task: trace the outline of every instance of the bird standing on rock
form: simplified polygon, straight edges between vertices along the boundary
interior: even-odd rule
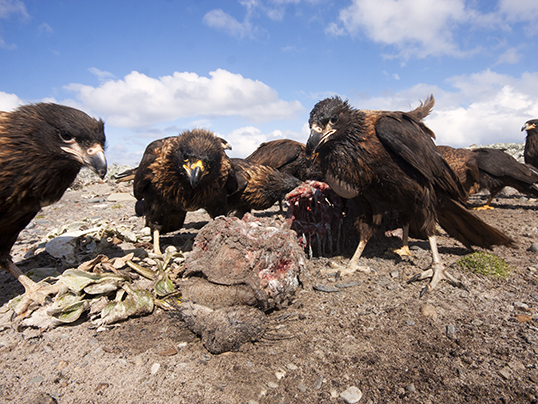
[[[42,304],[48,295],[56,292],[54,286],[37,284],[31,280],[12,262],[10,251],[19,234],[43,207],[58,201],[76,177],[81,167],[87,166],[104,179],[107,169],[107,165],[104,153],[105,143],[104,123],[93,118],[81,111],[70,107],[51,103],[38,103],[22,106],[10,112],[0,112],[0,267],[13,274],[25,288],[25,295],[16,308],[18,314],[24,313],[32,302]]]
[[[467,246],[476,245],[489,248],[493,245],[511,245],[513,241],[472,214],[461,204],[466,196],[462,185],[433,142],[434,134],[420,119],[428,115],[434,103],[433,97],[429,98],[415,110],[409,112],[360,110],[352,108],[349,103],[336,96],[317,102],[310,114],[309,123],[311,132],[306,147],[307,155],[312,155],[319,162],[326,181],[337,194],[344,198],[353,198],[360,203],[362,210],[357,222],[361,234],[359,244],[348,265],[351,270],[360,269],[358,263],[365,245],[378,226],[383,213],[390,211],[397,212],[404,228],[404,244],[410,224],[418,224],[427,236],[432,254],[432,264],[429,269],[413,277],[410,281],[432,278],[421,294],[435,288],[442,278],[457,286],[464,286],[446,271],[437,249],[435,227],[436,221],[451,235]]]

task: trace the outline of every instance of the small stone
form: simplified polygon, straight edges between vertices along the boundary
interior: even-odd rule
[[[40,376],[35,376],[29,380],[28,384],[39,384],[43,382],[44,381],[44,377]]]
[[[289,370],[293,371],[298,370],[298,368],[295,364],[291,363],[286,366]]]
[[[128,193],[113,193],[106,198],[110,202],[119,202],[132,201],[136,201],[136,198]]]
[[[352,386],[345,390],[344,392],[340,393],[340,397],[348,404],[352,404],[356,403],[360,401],[362,397],[362,391],[358,388],[354,386]]]
[[[536,243],[532,243],[529,249],[532,252],[538,252],[538,242],[534,242]]]
[[[314,390],[318,390],[321,389],[323,382],[323,376],[319,376],[317,380],[315,381],[313,386]]]
[[[393,278],[397,278],[399,276],[399,272],[397,271],[392,271],[391,273],[390,271],[390,276]]]
[[[405,387],[405,389],[406,391],[411,393],[416,391],[416,388],[414,384],[410,384]]]
[[[286,371],[282,369],[278,369],[275,373],[275,377],[279,380],[280,380],[286,376]]]
[[[155,375],[159,370],[161,365],[159,363],[155,363],[151,366],[150,373],[150,374]]]
[[[269,388],[273,388],[274,389],[278,388],[278,384],[274,382],[268,382],[267,385]]]
[[[435,319],[436,319],[438,315],[434,306],[430,304],[426,304],[420,307],[422,316],[429,317]]]
[[[484,322],[478,319],[474,319],[471,323],[472,325],[477,326],[477,327],[482,325],[483,323]]]
[[[526,304],[521,302],[515,302],[513,303],[514,307],[515,307],[519,309],[523,309],[524,310],[529,308],[530,307]]]
[[[453,339],[455,336],[455,326],[453,325],[447,325],[446,328],[446,335],[449,339]]]
[[[406,325],[410,326],[414,326],[416,324],[415,322],[411,320],[407,320],[406,323]]]
[[[299,383],[298,385],[298,389],[303,393],[305,393],[307,391],[307,387],[303,383]]]
[[[512,371],[509,367],[505,367],[499,371],[499,373],[505,380],[509,380],[512,376]]]

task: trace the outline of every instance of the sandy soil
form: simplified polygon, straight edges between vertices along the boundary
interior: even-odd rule
[[[0,314],[0,402],[13,403],[295,403],[344,403],[345,391],[354,386],[362,392],[361,403],[535,403],[538,396],[538,334],[536,308],[538,304],[538,254],[529,249],[538,239],[537,201],[516,195],[498,197],[493,204],[495,210],[476,212],[481,218],[514,238],[518,245],[514,248],[496,247],[493,252],[511,265],[513,275],[503,280],[489,278],[451,267],[451,272],[465,283],[469,290],[455,288],[444,282],[432,293],[419,298],[423,283],[406,284],[410,277],[429,266],[431,259],[427,242],[411,239],[414,257],[402,260],[385,251],[398,246],[398,240],[379,234],[367,246],[363,262],[375,269],[376,274],[357,273],[340,279],[325,271],[341,261],[345,263],[349,256],[310,259],[301,279],[303,285],[290,307],[269,314],[269,329],[262,340],[243,345],[238,352],[210,355],[198,337],[189,331],[176,313],[157,310],[151,315],[127,320],[100,332],[87,321],[46,331],[28,328],[15,332],[9,321],[9,313]],[[54,227],[86,217],[101,218],[142,228],[144,219],[134,216],[134,201],[110,202],[107,195],[130,192],[129,185],[108,183],[91,184],[67,192],[59,203],[46,208],[21,235],[13,251],[14,260],[25,270],[52,266],[61,271],[65,266],[45,253],[24,261],[24,254]],[[188,213],[186,228],[165,238],[164,243],[181,245],[210,219],[205,213]],[[451,238],[440,236],[440,254],[448,266],[470,252]],[[0,306],[23,291],[22,287],[8,274],[0,274]],[[485,196],[471,198],[471,205],[485,201]],[[263,216],[277,215],[275,206],[270,213],[257,214]]]

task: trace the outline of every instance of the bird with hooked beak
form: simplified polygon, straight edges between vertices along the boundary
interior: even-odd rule
[[[237,182],[232,165],[224,151],[230,145],[206,129],[194,129],[182,133],[178,136],[156,140],[148,145],[137,169],[133,184],[134,194],[138,201],[135,207],[137,214],[146,218],[146,225],[152,230],[155,254],[161,254],[159,239],[161,234],[177,230],[183,226],[187,211],[206,210],[212,218],[228,213],[227,196],[237,190]]]
[[[25,312],[32,303],[42,304],[48,295],[57,292],[55,285],[35,283],[29,278],[12,262],[10,251],[19,234],[43,207],[58,201],[74,180],[82,166],[87,166],[103,179],[107,171],[107,165],[104,153],[105,142],[104,123],[93,118],[79,110],[65,106],[51,103],[38,103],[22,106],[10,112],[0,112],[0,267],[14,275],[25,288],[25,294],[15,309],[18,314]]]
[[[432,140],[436,136],[422,121],[432,108],[435,101],[430,97],[416,109],[410,112],[361,110],[352,108],[348,102],[334,96],[318,102],[310,113],[309,123],[311,131],[306,147],[306,153],[318,161],[326,181],[337,194],[344,198],[352,198],[361,206],[361,212],[356,222],[360,235],[359,244],[348,265],[348,270],[365,269],[358,264],[367,242],[379,225],[383,214],[390,211],[397,213],[403,225],[405,248],[410,226],[419,228],[428,238],[432,255],[432,264],[429,269],[413,277],[410,281],[432,278],[421,294],[435,288],[442,278],[457,286],[464,285],[446,271],[437,249],[435,226],[437,222],[451,235],[468,247],[474,245],[489,248],[493,245],[512,245],[513,241],[469,212],[463,204],[465,192],[457,176],[444,159]]]

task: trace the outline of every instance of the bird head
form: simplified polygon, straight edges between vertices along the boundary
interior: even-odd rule
[[[527,131],[535,129],[538,123],[538,119],[535,119],[527,121],[521,129],[521,131],[527,130],[525,131]]]
[[[28,117],[27,121],[32,125],[31,132],[35,134],[35,141],[47,144],[57,151],[58,157],[75,161],[82,166],[86,166],[103,178],[107,171],[107,164],[104,152],[105,144],[104,122],[93,118],[78,109],[51,103],[39,103],[21,107],[20,111]]]
[[[310,135],[306,145],[306,155],[310,157],[317,155],[322,148],[330,141],[338,136],[340,130],[345,127],[345,123],[347,120],[347,116],[350,108],[347,102],[336,96],[322,100],[315,105],[310,114],[309,122],[310,130]]]
[[[180,165],[187,175],[190,184],[193,189],[197,187],[202,180],[209,175],[209,178],[217,172],[222,160],[225,156],[224,150],[227,146],[227,142],[205,129],[194,129],[182,133],[178,138],[178,151],[181,156]]]

